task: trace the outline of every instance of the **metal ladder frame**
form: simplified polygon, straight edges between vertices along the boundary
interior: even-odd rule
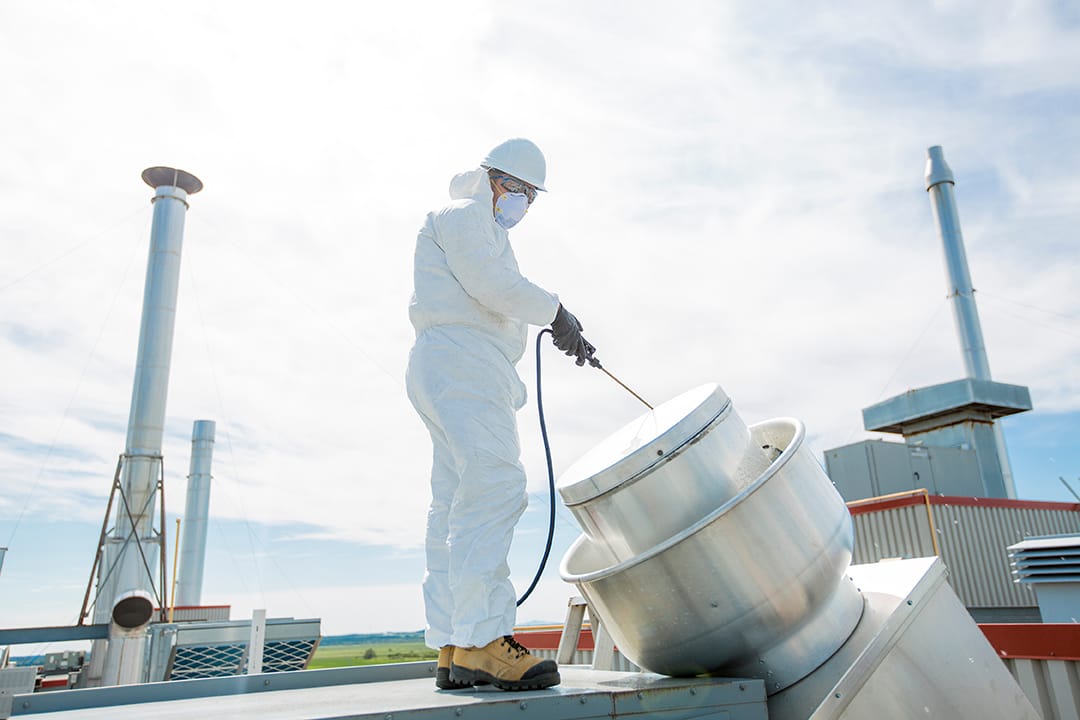
[[[591,667],[595,670],[615,670],[615,649],[613,640],[604,623],[601,620],[583,597],[574,596],[569,599],[567,614],[557,652],[556,661],[559,665],[570,664],[577,649],[586,611],[588,610],[590,625],[593,631],[594,641],[593,661]]]

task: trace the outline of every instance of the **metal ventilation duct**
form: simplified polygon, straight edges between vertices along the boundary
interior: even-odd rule
[[[577,587],[622,654],[643,669],[674,676],[714,675],[760,679],[769,695],[769,717],[778,720],[852,720],[874,717],[946,717],[961,720],[1037,720],[1037,714],[946,582],[945,569],[937,557],[850,568],[853,538],[851,514],[805,442],[804,426],[788,417],[742,427],[724,394],[714,385],[693,390],[660,406],[600,444],[560,480],[559,490],[586,530],[564,556],[559,573]],[[746,457],[763,460],[767,466],[745,483],[738,475]]]
[[[579,500],[583,487],[608,486],[607,477],[622,477],[622,482],[572,509],[579,518],[589,517],[605,534],[580,537],[563,557],[561,577],[577,585],[624,655],[642,668],[675,676],[715,673],[764,679],[768,693],[778,692],[813,671],[840,647],[855,628],[863,609],[862,597],[846,576],[854,539],[849,511],[805,443],[805,431],[799,420],[781,419],[744,427],[717,386],[708,384],[666,402],[599,445],[593,453],[611,453],[605,458],[586,456],[577,466],[609,467],[590,478],[560,478],[560,494]],[[647,546],[625,559],[624,549]],[[625,435],[638,439],[630,443],[612,442]],[[662,522],[650,523],[645,510]],[[744,478],[740,473],[751,468],[756,471]]]

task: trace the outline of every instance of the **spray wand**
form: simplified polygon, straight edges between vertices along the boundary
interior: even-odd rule
[[[587,361],[590,366],[599,369],[648,408],[653,411],[653,406],[646,401],[640,396],[605,368],[601,364],[599,360],[595,356],[596,348],[584,340],[587,354]]]

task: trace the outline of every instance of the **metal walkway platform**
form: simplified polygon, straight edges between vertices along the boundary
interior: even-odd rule
[[[766,695],[762,681],[719,678],[676,679],[653,674],[595,671],[583,666],[563,666],[561,685],[544,691],[505,692],[489,687],[451,693],[434,689],[434,662],[346,668],[174,682],[14,696],[12,716],[28,715],[40,720],[102,719],[117,720],[229,718],[233,720],[346,720],[366,718],[392,720],[451,718],[486,720],[509,718],[548,720],[576,720],[590,718],[663,718],[667,720],[767,720]]]

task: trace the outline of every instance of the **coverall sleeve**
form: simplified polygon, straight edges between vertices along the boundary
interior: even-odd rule
[[[477,204],[445,214],[440,219],[439,236],[450,270],[466,292],[484,306],[496,312],[539,326],[546,325],[553,321],[559,304],[558,297],[528,280],[518,270],[512,253],[499,236],[493,222],[489,222]]]

